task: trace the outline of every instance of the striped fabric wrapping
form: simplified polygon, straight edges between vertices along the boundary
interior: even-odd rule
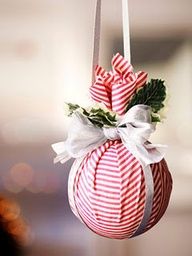
[[[74,188],[75,194],[74,194],[76,206],[79,215],[85,224],[96,233],[109,238],[122,239],[128,238],[132,236],[136,230],[142,218],[144,209],[145,199],[145,183],[142,169],[139,163],[135,158],[124,146],[121,142],[116,140],[117,141],[108,141],[103,145],[86,156],[79,169],[75,179]],[[162,216],[167,207],[170,195],[172,184],[172,180],[165,161],[163,159],[160,163],[151,165],[154,181],[154,195],[152,213],[146,230],[155,225]]]
[[[145,181],[142,166],[138,161],[127,149],[120,140],[107,140],[104,144],[86,155],[81,163],[74,180],[74,193],[73,195],[76,209],[72,209],[90,229],[101,236],[117,239],[123,239],[132,237],[137,229],[141,221],[143,216],[146,196],[145,191]],[[132,67],[119,53],[113,57],[112,63],[113,71],[107,72],[102,68],[98,66],[96,69],[96,80],[90,89],[91,96],[95,101],[104,103],[106,107],[116,112],[121,115],[125,114],[125,108],[129,100],[138,88],[145,85],[147,77],[146,72],[139,72],[134,74]],[[154,190],[153,203],[151,215],[145,230],[146,231],[156,224],[165,212],[168,204],[172,187],[172,179],[164,158],[161,162],[151,165],[151,169],[154,182]]]

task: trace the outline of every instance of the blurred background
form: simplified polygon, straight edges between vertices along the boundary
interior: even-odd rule
[[[168,88],[169,99],[167,103],[166,116],[164,123],[158,125],[156,133],[152,138],[153,142],[169,145],[166,157],[170,170],[173,176],[174,184],[170,205],[164,217],[154,228],[144,235],[127,241],[115,241],[96,236],[76,219],[69,208],[67,197],[67,179],[72,161],[64,165],[54,165],[51,144],[65,139],[69,121],[64,115],[64,102],[71,102],[85,105],[89,103],[88,88],[91,82],[91,64],[93,41],[93,32],[95,0],[0,0],[0,154],[0,194],[13,199],[20,207],[22,215],[28,226],[28,238],[26,244],[26,256],[82,256],[122,256],[126,255],[137,256],[192,256],[191,238],[192,234],[192,10],[192,0],[147,0],[143,1],[135,0],[130,0],[131,46],[132,63],[136,71],[141,70],[148,72],[150,78],[161,78],[165,80]],[[102,36],[100,65],[110,70],[110,61],[113,54],[122,50],[121,0],[103,0],[102,21]]]

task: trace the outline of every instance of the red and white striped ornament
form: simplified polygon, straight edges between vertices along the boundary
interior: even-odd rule
[[[79,166],[72,181],[73,193],[69,192],[69,199],[73,212],[93,231],[98,234],[109,238],[122,239],[128,238],[142,233],[148,230],[158,222],[167,208],[172,187],[172,179],[166,163],[164,159],[157,163],[150,165],[153,179],[153,186],[154,190],[153,195],[152,207],[148,221],[139,233],[137,233],[138,228],[143,218],[146,199],[146,182],[141,164],[125,146],[121,140],[107,140],[105,143],[86,155],[79,164]],[[96,80],[90,89],[91,96],[97,102],[102,102],[105,106],[121,115],[125,113],[126,104],[138,88],[145,85],[147,76],[146,72],[139,72],[134,74],[132,67],[120,54],[116,54],[112,61],[112,72],[107,72],[101,67],[96,67]]]
[[[113,136],[108,136],[106,129],[95,128],[86,118],[80,115],[75,116],[73,124],[70,128],[67,140],[53,145],[53,149],[58,154],[54,161],[64,163],[72,157],[76,158],[71,170],[68,184],[69,200],[71,208],[75,215],[94,232],[102,236],[115,239],[124,239],[133,237],[141,234],[147,231],[157,223],[163,215],[168,205],[172,188],[172,179],[165,161],[162,154],[158,151],[158,145],[153,145],[148,142],[148,136],[144,137],[140,133],[139,138],[137,128],[143,132],[143,128],[151,127],[145,135],[154,130],[150,121],[146,121],[149,114],[146,106],[137,105],[131,109],[126,114],[126,109],[131,98],[136,92],[140,88],[146,85],[147,73],[141,71],[134,74],[130,61],[130,43],[128,17],[128,0],[122,0],[123,12],[124,57],[117,53],[112,60],[112,69],[109,73],[101,67],[96,65],[99,61],[100,26],[101,6],[101,0],[97,0],[94,39],[93,67],[95,78],[90,90],[91,97],[95,102],[104,104],[106,108],[115,112],[120,118],[125,119],[124,125],[125,129],[119,126],[110,128]],[[139,127],[134,127],[133,121],[139,112],[139,119],[135,121],[144,121],[144,126],[140,126],[143,122],[139,122]],[[125,134],[130,131],[130,134]]]

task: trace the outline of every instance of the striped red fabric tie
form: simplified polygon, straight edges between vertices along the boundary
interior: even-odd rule
[[[113,57],[112,62],[112,71],[108,72],[101,67],[97,65],[95,72],[95,81],[90,88],[90,93],[93,100],[97,102],[102,103],[109,109],[114,111],[120,115],[124,114],[128,102],[132,95],[136,92],[138,88],[142,87],[147,81],[147,73],[142,71],[134,73],[131,65],[118,53]]]

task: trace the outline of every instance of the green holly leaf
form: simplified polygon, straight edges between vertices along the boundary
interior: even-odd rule
[[[67,103],[66,102],[67,109],[68,107],[67,111],[67,115],[70,116],[76,111],[82,112],[85,116],[89,116],[89,114],[86,110],[86,109],[83,108],[77,104]]]
[[[117,117],[115,113],[105,110],[107,109],[97,108],[92,108],[88,110],[85,109],[78,105],[79,104],[66,103],[67,108],[67,112],[66,110],[68,116],[72,116],[74,112],[78,112],[82,114],[95,126],[101,128],[105,126],[110,127],[115,126],[117,122]]]
[[[115,113],[113,116],[113,114],[107,111],[100,108],[92,108],[90,111],[89,115],[89,119],[93,124],[97,123],[97,127],[99,124],[99,127],[108,126],[115,126],[116,122],[117,122],[116,115]]]
[[[151,116],[151,122],[155,122],[156,123],[161,121],[160,117],[161,116],[156,113],[153,113],[152,111]]]
[[[78,105],[78,104],[66,103],[68,107],[68,111],[71,113],[72,113],[77,109],[81,107]]]
[[[137,91],[136,94],[133,95],[128,104],[126,111],[127,111],[132,107],[135,105],[142,104],[147,105],[151,107],[153,113],[157,113],[158,111],[164,107],[164,105],[163,103],[166,97],[166,88],[164,84],[164,81],[160,79],[151,79],[151,81],[149,82]],[[155,120],[155,116],[153,119]]]

